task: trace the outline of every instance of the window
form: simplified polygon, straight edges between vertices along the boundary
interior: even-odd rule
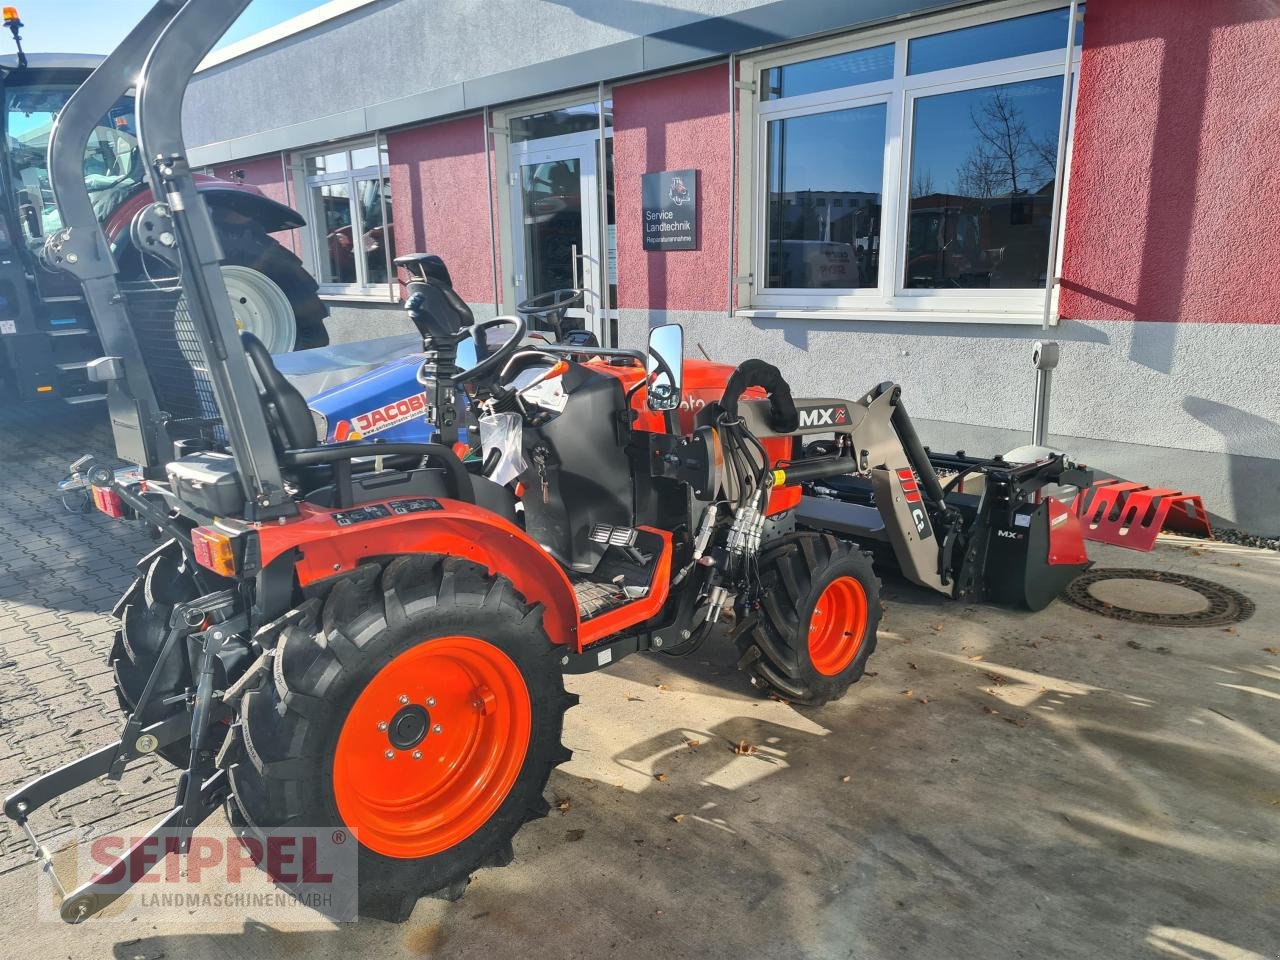
[[[47,165],[47,147],[56,118],[76,88],[72,86],[11,80],[5,91],[5,131],[9,146],[9,179],[11,198],[25,242],[34,250],[42,248],[45,238],[62,227],[60,212],[54,203]],[[133,96],[122,96],[91,132],[85,149],[84,183],[100,221],[108,218],[145,178],[145,170],[137,146]],[[0,224],[0,235],[7,232]]]
[[[370,144],[330,149],[303,158],[315,276],[325,293],[369,293],[373,287],[387,284],[391,275],[389,259],[392,239],[390,183],[387,173],[387,148]]]
[[[1062,103],[1069,10],[1048,0],[1013,5],[1003,18],[951,15],[905,32],[888,28],[851,40],[829,41],[816,51],[757,61],[760,94],[753,136],[757,186],[753,217],[753,309],[824,309],[925,317],[959,313],[979,319],[1032,319],[1044,309]]]
[[[845,110],[787,118],[768,125],[768,217],[766,231],[768,286],[789,288],[869,288],[879,286],[879,244],[870,241],[879,231],[885,135],[886,104],[880,103]]]

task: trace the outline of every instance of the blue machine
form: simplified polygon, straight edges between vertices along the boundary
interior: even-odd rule
[[[433,336],[428,316],[410,309],[409,315],[419,330],[418,335],[406,335],[275,356],[276,366],[308,400],[319,438],[325,443],[374,438],[391,442],[430,442],[436,434],[432,397],[417,377],[427,356],[422,350],[424,339]],[[594,335],[568,316],[569,311],[583,304],[583,291],[564,289],[527,300],[517,306],[517,327],[525,332],[527,342],[564,343],[579,346],[599,346]],[[434,279],[438,290],[447,290],[445,310],[456,310],[463,316],[463,328],[471,327],[471,311],[452,291],[452,282],[444,262],[434,255],[417,253],[397,258],[395,263],[423,282]],[[457,343],[457,367],[464,371],[476,365],[479,359],[475,340],[469,336]],[[486,358],[500,345],[486,340]],[[464,411],[468,400],[460,390],[458,408]],[[502,322],[494,319],[477,325],[477,330]],[[460,440],[467,441],[466,428],[460,425]]]
[[[418,380],[417,376],[425,355],[419,350],[360,373],[347,381],[320,391],[309,397],[308,404],[316,421],[318,434],[324,442],[377,438],[389,441],[429,442],[435,434],[427,390]],[[458,364],[464,370],[476,363],[475,345],[469,338],[458,345]],[[466,431],[463,427],[461,439],[466,440]]]

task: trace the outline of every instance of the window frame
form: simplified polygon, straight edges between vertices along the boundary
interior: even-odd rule
[[[870,29],[853,35],[799,45],[740,60],[742,121],[739,128],[740,206],[738,273],[751,276],[750,284],[739,285],[740,315],[783,318],[794,315],[857,319],[1040,324],[1048,289],[1016,288],[961,290],[904,287],[914,104],[921,97],[1063,75],[1065,51],[1061,49],[912,75],[907,74],[908,45],[913,38],[1064,8],[1064,0],[1009,0],[978,11],[952,12],[917,20],[905,29],[901,24]],[[880,274],[876,287],[840,290],[768,287],[768,123],[788,118],[848,109],[880,102],[887,103],[884,168],[881,205]],[[884,45],[891,40],[895,44],[893,79],[784,98],[760,100],[760,85],[766,69]],[[1069,187],[1070,134],[1074,125],[1080,44],[1072,50],[1071,95],[1066,168],[1061,186],[1064,207]],[[1066,218],[1059,218],[1059,241]]]
[[[301,152],[296,157],[298,185],[308,223],[303,230],[304,261],[318,284],[320,297],[389,300],[397,299],[398,289],[394,267],[390,263],[391,250],[387,249],[383,254],[388,258],[387,281],[368,282],[364,257],[355,256],[356,283],[334,283],[323,280],[325,265],[324,256],[326,245],[317,228],[325,222],[324,210],[317,208],[314,192],[316,187],[338,184],[347,185],[353,237],[362,237],[365,230],[358,185],[363,181],[375,180],[391,182],[387,143],[381,136],[324,145]],[[313,159],[339,153],[346,154],[346,170],[309,175],[306,164]],[[353,167],[352,154],[371,147],[379,158],[376,164]],[[383,197],[380,201],[384,230],[389,224],[391,206],[388,198]]]

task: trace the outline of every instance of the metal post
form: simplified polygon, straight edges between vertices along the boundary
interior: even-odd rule
[[[597,176],[599,239],[601,255],[597,258],[599,267],[597,280],[601,310],[598,318],[600,342],[611,347],[617,345],[610,336],[613,326],[609,316],[614,306],[611,299],[609,271],[608,174],[608,162],[604,106],[605,84],[602,80],[597,84],[598,148],[598,171]]]
[[[390,242],[392,239],[388,230],[387,190],[383,189],[384,168],[382,163],[383,149],[385,143],[381,130],[375,132],[375,152],[377,157],[378,177],[378,186],[381,220],[381,230],[383,234],[382,246],[384,250],[385,269],[387,278],[389,302],[397,302],[396,277],[393,265],[393,255]],[[385,171],[385,178],[389,183],[390,177],[388,150],[388,165]]]
[[[737,154],[736,108],[738,95],[737,80],[737,61],[735,53],[730,53],[728,64],[729,70],[729,173],[728,256],[727,297],[727,315],[731,318],[734,312],[736,265],[735,250],[737,198],[736,184]]]
[[[1033,349],[1032,360],[1036,370],[1036,389],[1033,413],[1032,446],[1045,446],[1047,436],[1052,373],[1058,362],[1059,356],[1059,345],[1052,341],[1037,341]]]
[[[1060,281],[1057,268],[1058,254],[1058,241],[1061,225],[1062,199],[1065,187],[1066,161],[1071,113],[1073,64],[1075,45],[1075,36],[1079,14],[1078,0],[1070,0],[1059,129],[1046,272],[1046,294],[1042,319],[1042,329],[1047,330],[1051,328],[1055,297]],[[1040,446],[1044,445],[1047,428],[1051,371],[1057,363],[1058,355],[1057,343],[1052,344],[1052,363],[1047,367],[1040,366],[1043,355],[1042,344],[1037,343],[1033,353],[1033,361],[1038,371],[1033,411],[1032,444]]]
[[[490,112],[487,106],[482,111],[482,126],[484,142],[483,154],[486,171],[489,237],[491,250],[492,286],[493,291],[495,315],[501,312],[499,288],[497,248],[494,219],[494,189],[490,147]]]

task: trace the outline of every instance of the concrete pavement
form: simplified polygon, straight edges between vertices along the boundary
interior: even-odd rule
[[[1256,616],[1235,628],[1156,629],[1109,620],[1057,603],[1037,616],[952,604],[887,578],[887,614],[869,676],[840,703],[808,712],[757,697],[745,683],[727,643],[710,644],[689,658],[633,657],[602,673],[569,680],[583,703],[569,714],[565,741],[576,753],[548,785],[554,812],[517,836],[515,864],[479,872],[460,902],[423,901],[404,926],[370,922],[318,930],[272,929],[252,917],[148,916],[71,927],[37,921],[24,837],[8,827],[0,853],[0,925],[10,957],[47,958],[485,957],[914,958],[1275,958],[1280,950],[1280,554],[1169,538],[1150,556],[1092,546],[1100,565],[1174,569],[1234,586],[1257,602]],[[110,642],[109,608],[145,545],[122,524],[64,515],[45,492],[79,448],[110,443],[103,428],[3,415],[0,430],[8,474],[0,501],[0,789],[111,737],[115,716],[102,661]],[[53,811],[77,824],[115,830],[160,814],[169,801],[167,774],[157,765],[130,777],[128,799],[99,787]]]

